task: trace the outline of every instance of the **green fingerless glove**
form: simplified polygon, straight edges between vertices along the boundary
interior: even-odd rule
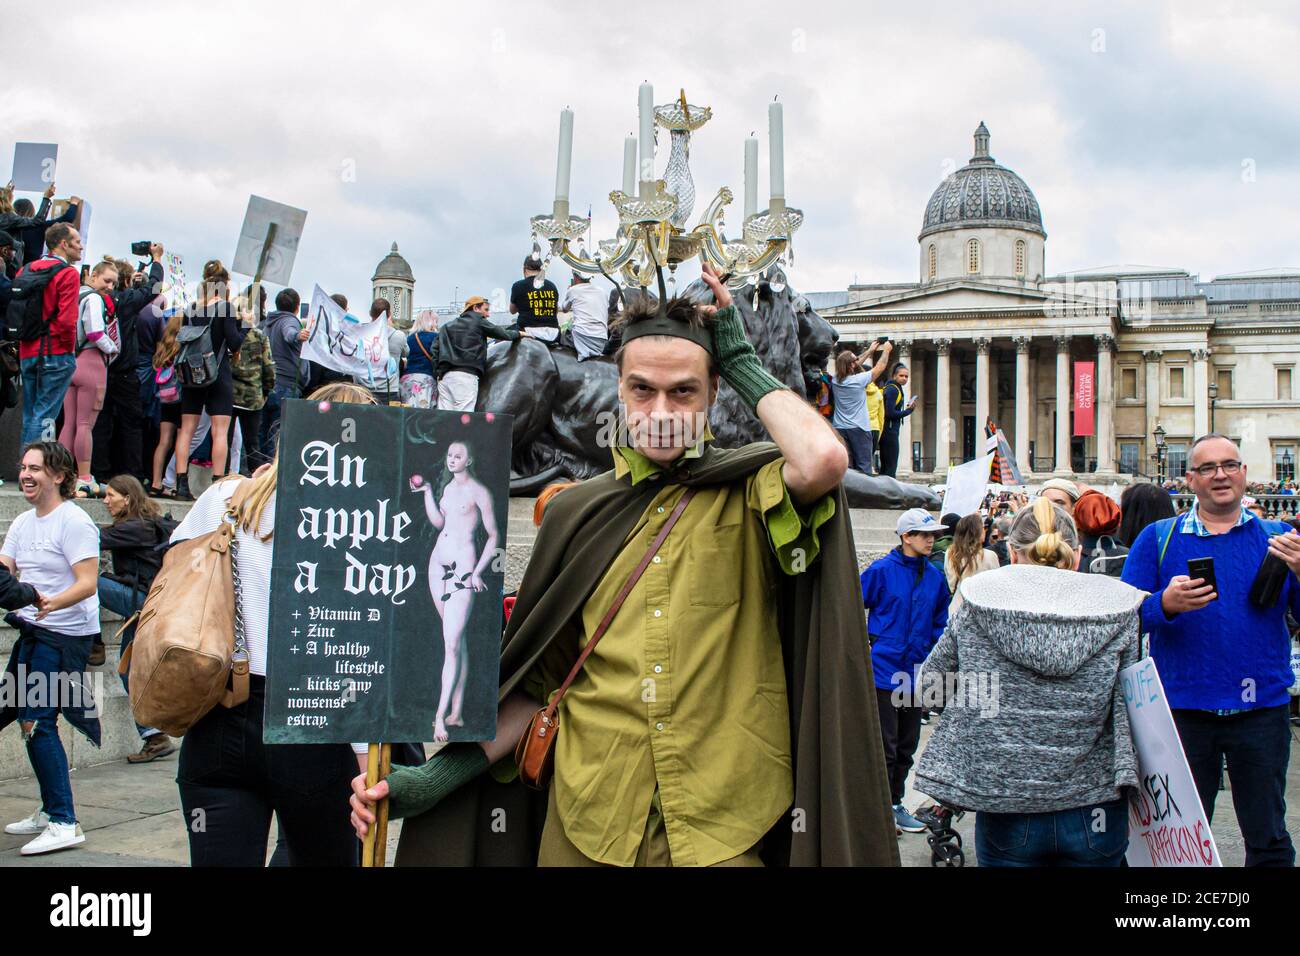
[[[755,409],[760,399],[770,392],[787,387],[765,369],[746,335],[741,315],[734,305],[719,310],[711,324],[716,358],[722,376],[733,388],[751,410]]]
[[[453,743],[442,749],[423,765],[418,767],[399,767],[386,778],[389,786],[389,815],[391,819],[418,815],[432,808],[444,798],[488,768],[487,756],[477,743]]]

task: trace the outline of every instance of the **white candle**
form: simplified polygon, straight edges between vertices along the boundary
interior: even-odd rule
[[[772,199],[784,199],[783,131],[783,121],[782,104],[774,101],[769,107],[769,153],[770,195]]]
[[[744,216],[746,220],[757,213],[758,142],[756,138],[751,137],[746,139],[744,146]]]
[[[631,197],[636,194],[636,182],[637,140],[636,136],[628,135],[625,139],[623,165],[622,191]]]
[[[567,202],[569,196],[572,153],[573,121],[573,112],[567,108],[561,111],[556,175],[555,198],[556,202]]]
[[[653,86],[648,83],[642,83],[639,88],[640,167],[638,178],[642,182],[647,183],[654,180],[654,119]]]

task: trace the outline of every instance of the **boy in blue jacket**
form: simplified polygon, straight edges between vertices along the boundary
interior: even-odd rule
[[[1285,524],[1260,519],[1240,505],[1247,479],[1238,447],[1225,436],[1210,434],[1197,439],[1190,450],[1187,480],[1197,499],[1188,513],[1153,523],[1138,535],[1123,566],[1122,580],[1150,594],[1142,606],[1142,621],[1207,818],[1212,821],[1221,768],[1226,759],[1236,813],[1246,847],[1246,866],[1294,866],[1295,851],[1285,823],[1285,792],[1291,744],[1287,690],[1293,680],[1286,612],[1300,616],[1300,538]],[[1273,554],[1290,569],[1276,602],[1265,609],[1250,601],[1252,583],[1267,554]],[[1192,575],[1189,560],[1213,558],[1214,584]]]
[[[914,675],[946,628],[950,595],[944,574],[928,561],[936,537],[945,527],[924,509],[914,508],[902,514],[895,529],[901,540],[900,546],[870,565],[861,575],[863,603],[869,612],[868,627],[881,728],[896,827],[906,832],[922,832],[926,826],[906,811],[902,803],[906,781],[919,740],[923,708],[912,692]]]

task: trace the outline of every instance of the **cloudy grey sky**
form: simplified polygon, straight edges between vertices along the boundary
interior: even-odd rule
[[[0,100],[0,160],[20,140],[59,142],[59,194],[79,193],[93,201],[92,251],[125,253],[131,239],[155,238],[186,256],[192,277],[207,257],[230,258],[250,192],[309,210],[293,284],[308,292],[314,282],[364,302],[374,266],[395,240],[414,268],[420,305],[510,286],[529,247],[528,217],[551,208],[559,110],[576,111],[572,202],[575,213],[593,206],[596,238],[611,236],[616,220],[605,196],[620,184],[622,138],[636,127],[637,85],[649,79],[661,104],[685,88],[690,102],[712,107],[715,117],[691,142],[698,211],[724,183],[741,196],[743,139],[754,129],[760,140],[760,209],[766,200],[766,104],[778,95],[785,106],[787,197],[807,214],[790,279],[802,291],[842,289],[851,281],[910,281],[917,277],[916,237],[927,198],[946,173],[968,160],[977,122],[990,126],[992,155],[1027,180],[1043,209],[1049,273],[1122,263],[1180,266],[1203,276],[1300,264],[1294,209],[1300,190],[1300,11],[1288,3],[880,3],[842,2],[656,3],[654,20],[644,26],[631,7],[587,0],[437,4],[268,0],[222,4],[174,0],[132,26],[139,53],[122,53],[129,37],[88,4],[0,11],[7,43],[5,95]]]

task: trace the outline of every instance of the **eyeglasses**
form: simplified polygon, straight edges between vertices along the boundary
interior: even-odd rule
[[[1234,476],[1240,473],[1243,464],[1238,460],[1230,460],[1218,463],[1206,463],[1190,469],[1200,476],[1206,478],[1213,477],[1220,468],[1226,476]]]

